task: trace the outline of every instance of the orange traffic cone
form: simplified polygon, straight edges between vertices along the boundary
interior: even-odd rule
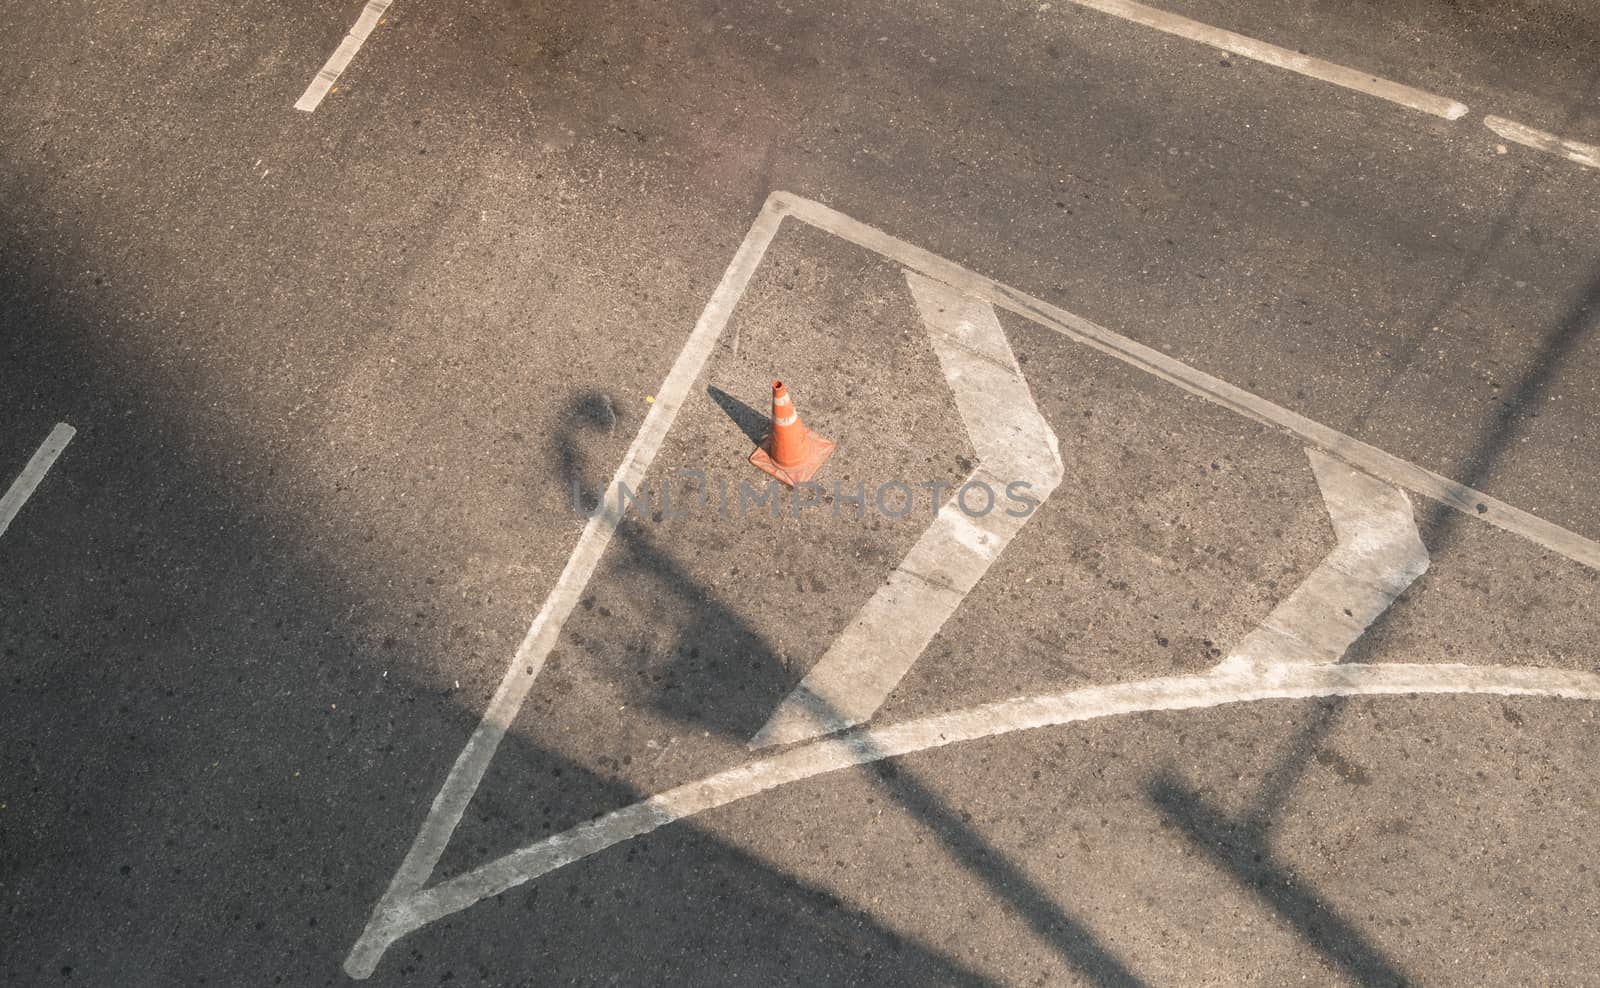
[[[766,440],[751,455],[749,462],[791,488],[811,478],[835,449],[834,442],[808,430],[800,420],[786,389],[781,380],[772,383],[773,395],[772,428]]]

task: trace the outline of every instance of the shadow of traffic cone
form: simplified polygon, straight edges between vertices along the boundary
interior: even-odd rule
[[[773,381],[772,428],[766,439],[750,456],[750,462],[789,487],[808,480],[816,473],[835,448],[834,442],[808,430],[800,419],[782,381]]]

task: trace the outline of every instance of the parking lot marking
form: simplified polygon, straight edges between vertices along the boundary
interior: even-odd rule
[[[1008,700],[814,741],[663,792],[527,846],[418,893],[404,911],[373,918],[346,963],[346,972],[357,978],[369,976],[387,946],[407,934],[574,862],[672,823],[780,787],[853,766],[1020,731],[1147,712],[1193,710],[1247,702],[1349,696],[1490,694],[1600,701],[1600,674],[1547,668],[1417,664],[1290,664],[1259,670],[1219,667],[1204,675],[1150,679]]]
[[[519,710],[622,518],[622,505],[610,502],[588,521],[555,586],[526,633],[483,718],[452,767],[404,861],[374,912],[373,923],[390,914],[404,914],[412,897],[428,880],[505,734]],[[619,465],[610,489],[640,489],[646,472],[783,218],[777,202],[769,200],[746,236],[655,397],[639,431]]]
[[[1557,155],[1584,166],[1600,169],[1600,147],[1567,139],[1500,117],[1491,115],[1484,118],[1484,125],[1499,136],[1525,146]]]
[[[346,960],[345,971],[357,979],[369,976],[390,944],[413,930],[596,851],[698,812],[821,773],[938,746],[1025,729],[1146,711],[1193,709],[1260,700],[1362,695],[1481,693],[1600,700],[1600,675],[1555,669],[1479,665],[1343,664],[1283,660],[1247,667],[1228,662],[1201,676],[1145,680],[1028,697],[806,743],[626,807],[433,886],[425,885],[621,519],[620,505],[609,505],[588,522],[563,572],[534,620],[482,719],[448,774],[412,846]],[[812,200],[774,191],[767,199],[680,352],[612,482],[639,490],[647,469],[785,217],[790,217],[865,248],[957,293],[1006,310],[1251,419],[1301,438],[1324,454],[1396,487],[1431,497],[1585,565],[1600,569],[1600,544],[1331,429],[1134,341],[878,230]]]
[[[393,0],[368,0],[358,19],[294,105],[295,109],[307,112],[314,111],[333,87],[367,39],[391,4]]]
[[[68,423],[58,423],[53,428],[0,500],[0,535],[4,534],[22,507],[31,496],[63,450],[75,435],[76,430]]]
[[[1040,413],[992,306],[917,274],[907,272],[909,284],[978,461],[899,565],[754,737],[751,748],[800,741],[865,723],[878,709],[1007,544],[1024,528],[1030,513],[1006,506],[999,494],[1021,483],[1030,498],[1042,503],[1060,483],[1063,472],[1056,436]],[[989,500],[964,507],[966,484],[981,485]]]
[[[1393,601],[1429,568],[1429,556],[1417,530],[1410,501],[1401,490],[1358,471],[1318,451],[1307,450],[1336,538],[1336,546],[1304,582],[1234,649],[1225,661],[1248,668],[1280,662],[1335,663]]]
[[[1301,53],[1130,0],[1068,0],[1074,4],[1312,78],[1383,99],[1406,108],[1454,121],[1471,112],[1464,103],[1352,68]],[[1586,167],[1600,169],[1600,147],[1568,139],[1498,116],[1485,116],[1484,125],[1501,137],[1535,149],[1551,153]]]
[[[1077,5],[1089,8],[1176,36],[1206,44],[1233,54],[1376,97],[1407,108],[1455,121],[1470,112],[1465,104],[1358,70],[1307,55],[1129,0],[1069,0]]]
[[[1074,314],[974,272],[816,202],[777,191],[789,215],[901,263],[905,267],[973,295],[1255,421],[1300,437],[1306,443],[1379,479],[1437,501],[1592,568],[1600,569],[1600,543],[1344,434]]]

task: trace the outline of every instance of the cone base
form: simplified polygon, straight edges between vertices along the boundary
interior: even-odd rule
[[[786,467],[779,466],[769,455],[766,446],[771,437],[753,451],[749,459],[752,464],[787,486],[792,488],[814,476],[835,449],[835,443],[815,432],[810,432],[808,456],[799,463]]]

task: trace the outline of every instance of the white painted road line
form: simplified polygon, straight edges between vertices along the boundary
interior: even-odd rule
[[[519,711],[621,519],[621,505],[610,505],[589,521],[556,584],[530,627],[485,714],[455,762],[408,853],[343,966],[353,978],[369,977],[389,945],[406,933],[569,862],[688,815],[822,772],[959,741],[1085,719],[1151,710],[1190,709],[1252,700],[1407,693],[1490,693],[1600,699],[1600,675],[1552,669],[1456,665],[1324,664],[1284,661],[1262,668],[1221,667],[1204,676],[1127,683],[1017,700],[806,744],[635,804],[440,884],[425,887],[504,735]],[[1600,544],[1377,449],[1070,313],[990,279],[811,200],[776,191],[768,197],[677,358],[611,484],[639,490],[650,463],[786,216],[861,246],[971,298],[998,306],[1260,423],[1288,432],[1368,475],[1427,496],[1588,566],[1600,569]]]
[[[1212,46],[1234,54],[1382,99],[1407,108],[1451,120],[1457,120],[1468,113],[1468,107],[1462,103],[1361,71],[1313,57],[1128,0],[1070,0],[1074,3],[1173,35]]]
[[[369,0],[356,22],[295,104],[295,109],[307,112],[314,111],[333,87],[392,3],[392,0]]]
[[[429,879],[500,744],[519,710],[622,518],[622,505],[611,502],[588,521],[558,581],[528,630],[481,721],[453,765],[409,851],[369,922],[369,931],[409,914],[412,901]],[[607,490],[640,489],[648,468],[781,223],[783,211],[771,198],[751,227],[668,374]]]
[[[1286,432],[1372,476],[1443,503],[1463,513],[1520,536],[1591,568],[1600,569],[1600,543],[1344,434],[1074,314],[974,272],[816,202],[783,192],[774,192],[768,202],[778,200],[789,214],[811,225],[897,261],[908,268],[978,297],[1255,421]]]
[[[1306,450],[1336,536],[1336,546],[1300,586],[1234,649],[1224,663],[1246,668],[1258,668],[1277,663],[1335,663],[1400,594],[1429,568],[1430,557],[1418,533],[1410,501],[1403,491],[1356,470],[1318,450]]]
[[[1307,55],[1130,0],[1068,0],[1074,4],[1286,70],[1389,101],[1397,105],[1455,122],[1470,112],[1464,103],[1351,68]],[[1486,127],[1502,138],[1565,158],[1586,167],[1600,169],[1600,146],[1574,141],[1491,114],[1483,119]]]
[[[970,513],[963,506],[967,488],[958,487],[897,567],[749,743],[752,748],[801,741],[854,726],[870,719],[1031,515],[975,498]],[[1012,483],[1026,483],[1028,497],[1043,503],[1061,482],[1064,469],[1055,434],[1038,409],[992,306],[909,271],[908,282],[979,463],[962,484],[980,483],[990,492],[1006,491]]]
[[[1285,664],[1261,671],[1218,668],[1204,675],[1152,679],[1008,700],[812,742],[666,791],[534,843],[418,893],[403,912],[374,916],[344,965],[353,978],[369,977],[387,947],[407,934],[555,870],[672,823],[784,786],[834,771],[917,752],[1022,731],[1147,712],[1194,710],[1255,701],[1350,696],[1469,694],[1548,697],[1600,701],[1600,674],[1536,667],[1387,663],[1383,664]]]
[[[1590,168],[1600,169],[1600,147],[1562,138],[1498,116],[1487,116],[1484,120],[1485,126],[1494,133],[1506,139],[1525,146],[1557,155]]]
[[[65,423],[57,423],[0,500],[0,535],[3,535],[24,504],[30,497],[63,450],[74,436],[76,429]]]

